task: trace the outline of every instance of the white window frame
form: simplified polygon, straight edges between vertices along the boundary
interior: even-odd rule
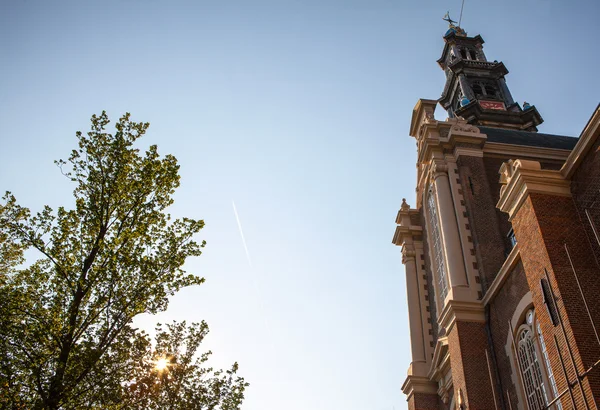
[[[425,198],[424,198],[428,237],[428,243],[433,283],[435,291],[436,307],[436,312],[438,317],[445,305],[445,300],[449,290],[447,270],[444,253],[443,242],[440,226],[439,213],[437,209],[437,205],[434,188],[431,183],[427,190],[425,190]]]
[[[520,386],[517,386],[520,390],[522,400],[525,404],[527,409],[534,410],[545,408],[546,404],[555,398],[558,394],[557,386],[550,363],[545,342],[532,305],[525,308],[525,314],[521,313],[520,326],[515,330],[514,339],[514,344],[516,351],[510,349],[513,369],[517,373]],[[526,364],[522,359],[524,353],[533,361],[525,370]],[[555,410],[562,410],[562,405],[559,399],[551,408]],[[529,338],[530,342],[525,352],[520,349],[527,345],[523,335]]]

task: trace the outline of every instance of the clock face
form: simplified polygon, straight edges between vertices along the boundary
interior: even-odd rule
[[[531,309],[527,314],[527,322],[530,326],[533,322],[533,312]]]
[[[495,101],[479,101],[479,105],[484,109],[501,110],[506,110],[506,109],[503,102]]]

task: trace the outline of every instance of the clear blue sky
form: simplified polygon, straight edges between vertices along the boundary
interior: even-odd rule
[[[445,78],[435,61],[441,53],[446,24],[440,19],[448,9],[457,20],[461,0],[335,0],[55,1],[3,0],[0,5],[0,188],[13,191],[23,204],[37,210],[43,205],[69,204],[71,187],[51,161],[66,157],[76,143],[75,130],[87,130],[90,115],[105,109],[113,119],[128,110],[136,120],[152,123],[144,144],[157,143],[161,152],[174,154],[181,163],[182,182],[172,214],[205,219],[207,227],[200,237],[208,242],[204,255],[188,262],[188,269],[206,277],[207,284],[178,293],[165,314],[140,319],[141,326],[172,319],[207,320],[212,330],[205,347],[212,349],[217,367],[239,360],[241,373],[250,383],[245,410],[399,410],[407,407],[400,389],[410,359],[404,277],[399,249],[391,245],[395,216],[403,196],[414,204],[415,144],[408,134],[411,111],[418,98],[438,98]],[[482,34],[488,58],[502,60],[511,72],[506,79],[516,101],[534,103],[546,121],[539,131],[578,136],[599,100],[599,1],[513,0],[490,2],[466,0],[463,25],[470,35]],[[232,200],[236,203],[252,261],[249,267],[233,211]]]

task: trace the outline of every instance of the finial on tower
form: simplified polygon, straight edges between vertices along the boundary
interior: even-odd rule
[[[457,23],[456,21],[452,20],[450,16],[449,15],[449,11],[444,15],[443,20],[448,22],[450,27],[455,27],[455,24],[453,23]]]
[[[443,20],[448,22],[449,24],[449,28],[445,35],[446,36],[452,32],[460,36],[466,36],[467,33],[458,25],[456,25],[457,22],[450,18],[449,11],[444,15]]]

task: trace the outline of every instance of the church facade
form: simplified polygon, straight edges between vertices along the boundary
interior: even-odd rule
[[[481,36],[470,37],[459,27],[452,25],[445,35],[442,55],[438,62],[447,78],[440,100],[419,99],[413,111],[410,133],[418,145],[416,203],[411,207],[403,199],[392,243],[400,247],[406,276],[412,361],[402,387],[411,410],[468,409],[480,410],[597,409],[600,403],[600,105],[595,111],[578,138],[538,133],[536,127],[544,121],[534,105],[515,103],[504,78],[509,72],[502,62],[486,60]],[[437,120],[433,114],[438,103],[449,113],[446,120]]]

